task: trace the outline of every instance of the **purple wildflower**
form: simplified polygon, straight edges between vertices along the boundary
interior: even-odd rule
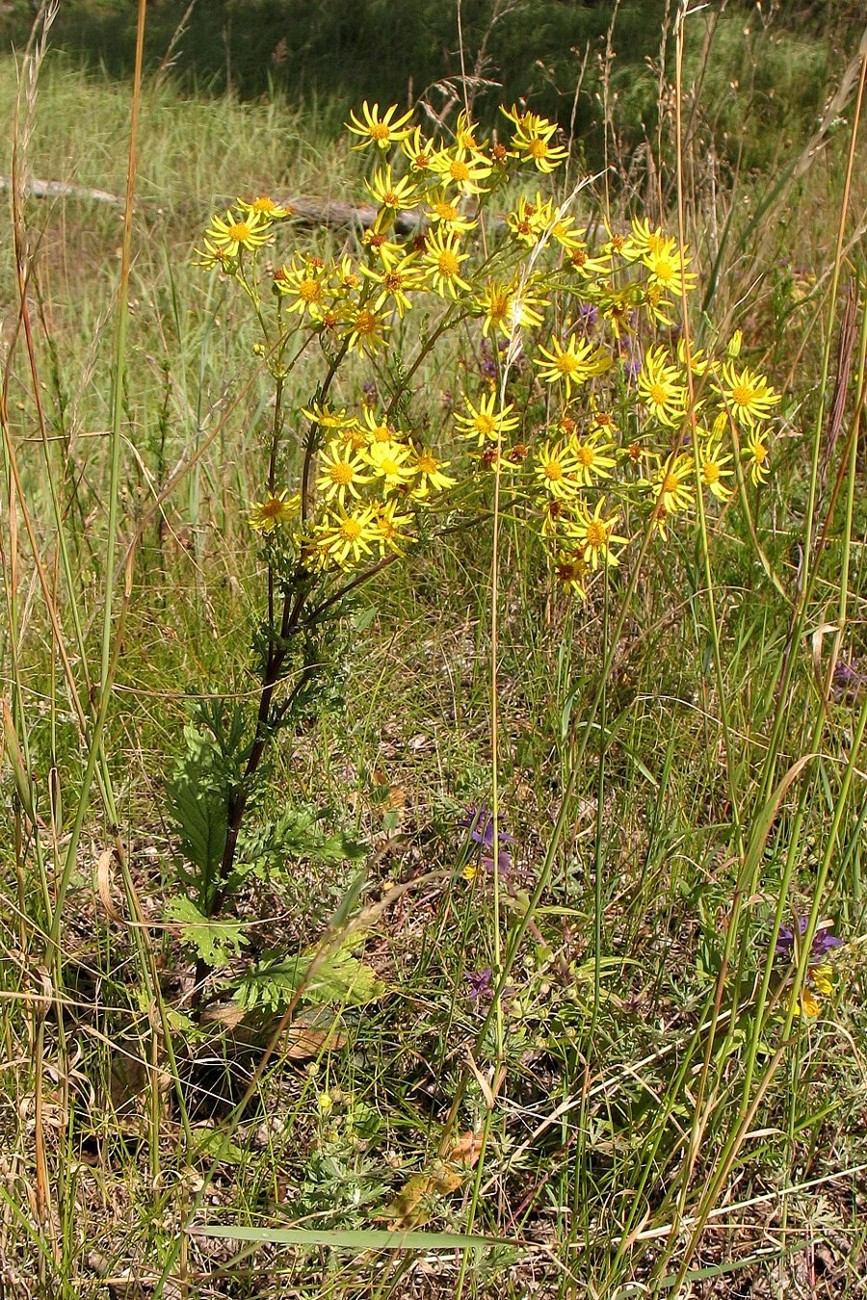
[[[811,962],[818,962],[827,955],[830,950],[842,945],[843,941],[830,933],[832,922],[824,922],[819,925],[813,939],[810,956]],[[777,955],[790,957],[794,953],[795,943],[795,930],[781,925],[775,949]],[[806,932],[808,921],[807,915],[798,917],[796,925],[798,936],[802,937]]]
[[[857,659],[850,664],[839,660],[835,666],[833,677],[833,684],[841,692],[851,691],[853,692],[867,685],[867,675],[861,670]]]
[[[492,969],[488,967],[476,972],[467,972],[465,977],[468,985],[469,998],[473,1001],[489,1000],[492,993]]]
[[[469,837],[472,843],[479,846],[481,851],[480,858],[482,867],[489,873],[494,872],[494,818],[485,804],[477,806],[473,805],[468,808],[464,817],[459,821],[459,825],[468,827],[470,832]],[[514,843],[514,837],[498,827],[496,859],[497,872],[501,879],[507,879],[513,868],[511,853],[503,846]]]
[[[592,304],[582,303],[579,307],[579,315],[583,320],[587,328],[590,329],[596,324],[598,316],[598,310],[596,306]]]
[[[481,373],[484,378],[493,381],[497,379],[497,366],[487,342],[483,338],[481,348],[482,358],[480,368]]]

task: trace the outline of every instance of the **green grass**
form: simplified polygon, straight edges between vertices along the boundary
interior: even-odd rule
[[[687,236],[712,287],[711,319],[744,329],[746,355],[784,392],[783,435],[767,487],[748,491],[754,535],[736,504],[652,547],[630,589],[636,547],[586,604],[567,605],[551,586],[537,541],[506,513],[501,523],[498,590],[492,594],[490,524],[450,534],[369,581],[340,627],[341,696],[274,746],[259,822],[310,806],[322,816],[294,856],[261,845],[261,864],[218,920],[245,941],[211,988],[218,1013],[192,998],[196,959],[171,912],[184,887],[169,799],[195,697],[256,700],[250,649],[262,611],[262,564],[245,513],[262,491],[271,390],[240,302],[190,261],[209,216],[246,191],[350,199],[358,193],[359,159],[284,106],[196,100],[144,86],[129,321],[115,429],[120,475],[111,494],[113,334],[122,234],[119,210],[83,197],[26,200],[32,366],[21,337],[12,250],[0,266],[5,366],[5,502],[15,453],[23,499],[1,515],[7,618],[0,634],[6,714],[2,784],[9,831],[0,856],[2,1092],[0,1103],[0,1294],[58,1298],[121,1295],[129,1276],[157,1295],[334,1297],[731,1295],[858,1294],[864,1271],[864,900],[863,683],[823,691],[834,653],[857,667],[863,658],[863,465],[853,443],[864,305],[858,300],[850,396],[820,491],[841,313],[829,295],[836,270],[865,290],[858,248],[835,256],[848,140],[840,136],[790,185],[783,155],[772,173],[725,177],[712,202],[700,142],[688,158]],[[27,158],[30,175],[123,194],[130,92],[50,58],[42,71]],[[767,949],[776,922],[812,912],[845,939],[820,1018],[801,1023]],[[270,949],[291,966],[302,952],[329,994],[299,985],[301,1018],[263,1054],[277,1024],[266,1006],[235,1026],[219,1014],[249,963]],[[495,786],[517,869],[508,889],[466,877],[466,806],[492,800]],[[478,359],[459,336],[415,377],[412,417],[436,430]],[[119,508],[113,678],[100,748],[95,739],[111,497]],[[508,962],[498,1013],[472,997],[467,975]],[[352,232],[298,229],[299,246],[331,255],[357,247]],[[474,1133],[485,1153],[445,1184],[442,1154]],[[312,358],[293,373],[292,411],[308,400],[317,377]],[[362,997],[347,975],[348,935],[377,996]],[[0,62],[0,110],[12,121],[16,72]],[[339,833],[368,846],[361,862],[326,842]],[[141,530],[127,603],[122,559]],[[354,401],[360,374],[338,379],[338,404]],[[850,225],[864,208],[865,187],[856,170]],[[402,1213],[412,1233],[382,1235]],[[49,440],[40,438],[34,374]]]

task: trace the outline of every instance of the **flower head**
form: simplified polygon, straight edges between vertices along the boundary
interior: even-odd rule
[[[745,366],[739,370],[731,359],[722,366],[721,378],[716,390],[722,398],[735,421],[751,427],[770,416],[773,406],[780,402],[781,396],[768,383],[765,377]]]
[[[805,915],[799,915],[793,927],[781,925],[775,947],[775,954],[791,958],[795,956],[799,940],[806,934],[809,918]],[[823,921],[818,924],[813,939],[810,952],[810,961],[819,961],[835,948],[842,946],[843,941],[831,933],[833,921]]]
[[[360,137],[360,142],[352,147],[357,150],[365,148],[372,144],[384,152],[394,143],[403,142],[411,133],[411,129],[407,126],[412,116],[411,110],[396,118],[397,105],[391,105],[384,113],[380,115],[379,103],[374,103],[371,109],[365,99],[362,106],[360,119],[353,110],[350,114],[350,122],[345,124],[349,131]]]
[[[253,251],[261,247],[271,239],[271,221],[261,212],[237,214],[227,210],[225,220],[218,215],[213,216],[205,234],[206,245],[214,249],[222,249],[231,257],[237,257],[240,249]]]
[[[604,512],[604,498],[601,497],[592,516],[584,506],[576,522],[566,524],[564,530],[568,536],[576,542],[579,556],[589,568],[594,570],[598,568],[600,563],[604,566],[613,566],[619,563],[618,558],[611,549],[612,544],[626,543],[628,539],[623,536],[616,535],[614,531],[620,512],[616,509],[606,516]]]
[[[288,522],[300,508],[300,497],[296,494],[291,496],[287,488],[268,496],[252,505],[249,512],[249,523],[254,530],[264,534],[271,534],[280,526]]]
[[[661,423],[670,426],[675,424],[677,418],[684,414],[687,391],[681,380],[680,372],[670,363],[665,347],[659,346],[648,350],[638,377],[638,387],[653,416]]]
[[[423,259],[431,287],[443,297],[456,298],[459,290],[470,291],[471,286],[460,274],[461,264],[468,259],[469,254],[461,252],[457,235],[437,228],[428,234],[423,255]]]
[[[567,402],[571,396],[573,386],[578,387],[593,377],[602,373],[610,367],[610,357],[599,347],[588,341],[571,334],[564,346],[556,336],[552,338],[551,349],[538,348],[543,359],[533,361],[539,368],[540,378],[549,383],[561,382],[564,386]]]
[[[520,422],[518,417],[511,415],[513,403],[498,410],[498,397],[492,393],[487,396],[481,396],[477,407],[466,397],[465,402],[466,414],[455,414],[454,419],[460,430],[462,436],[476,440],[479,446],[483,447],[487,444],[499,442],[503,434],[512,431],[517,428]]]

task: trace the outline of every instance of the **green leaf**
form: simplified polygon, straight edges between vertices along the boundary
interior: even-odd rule
[[[449,1250],[522,1244],[513,1240],[444,1232],[440,1233],[421,1231],[402,1232],[379,1229],[357,1229],[295,1228],[285,1229],[216,1225],[206,1224],[190,1229],[196,1234],[239,1241],[295,1245],[305,1247],[326,1247],[359,1251],[373,1249],[400,1250]]]
[[[316,953],[308,952],[288,961],[263,962],[247,974],[236,991],[234,1001],[247,1008],[262,1005],[276,1012],[286,1007],[300,984],[304,983],[302,1002],[309,1006],[361,1006],[383,995],[385,986],[372,967],[352,956],[348,950],[338,950],[316,965],[310,973]],[[353,942],[358,944],[358,937],[354,935]]]
[[[183,941],[193,947],[200,959],[213,968],[224,965],[232,955],[239,956],[241,945],[248,942],[243,932],[243,927],[241,922],[208,920],[189,898],[181,896],[170,900],[166,909],[169,917],[182,925],[181,934]]]

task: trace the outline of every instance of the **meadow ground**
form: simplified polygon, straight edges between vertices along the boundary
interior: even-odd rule
[[[674,95],[665,99],[657,165],[582,187],[568,212],[596,255],[637,216],[687,242],[698,285],[675,293],[669,324],[609,296],[610,261],[579,289],[555,266],[511,353],[425,281],[417,314],[393,320],[393,347],[345,359],[303,308],[300,280],[283,284],[303,345],[284,376],[260,330],[273,298],[244,297],[212,220],[244,196],[369,203],[370,156],[283,104],[190,99],[165,82],[142,88],[134,220],[123,223],[131,90],[81,73],[61,57],[0,65],[0,112],[16,126],[2,166],[11,212],[0,272],[4,457],[3,796],[9,830],[0,850],[2,1093],[0,1100],[0,1295],[9,1297],[852,1296],[864,1293],[867,1178],[863,735],[867,720],[863,405],[867,191],[857,147],[860,64],[853,49],[850,79],[809,142],[781,149],[772,171],[745,173],[709,154],[702,101],[676,125]],[[377,472],[376,421],[406,429],[393,482],[422,445],[437,445],[458,483],[417,501],[416,544],[327,570],[347,537],[323,526],[282,544],[279,494],[326,453],[328,425],[300,413],[328,397],[330,411],[356,410],[362,491]],[[549,464],[581,473],[567,418],[598,417],[603,390],[617,418],[570,535],[582,550],[552,555]],[[613,359],[561,410],[537,349],[567,336],[582,300]],[[369,262],[362,227],[287,219],[277,230],[291,274]],[[570,169],[505,180],[468,243],[514,267],[502,218],[543,185],[562,200],[584,177]],[[692,339],[721,359],[657,401],[646,385],[648,332],[675,359],[684,297]],[[497,397],[520,419],[511,480],[454,417]],[[729,420],[747,369],[780,396],[755,423]],[[619,512],[602,541],[591,526],[601,487]],[[554,222],[526,237],[514,258],[540,258]],[[13,176],[78,186],[16,195]],[[718,442],[701,430],[713,402],[722,403]]]

